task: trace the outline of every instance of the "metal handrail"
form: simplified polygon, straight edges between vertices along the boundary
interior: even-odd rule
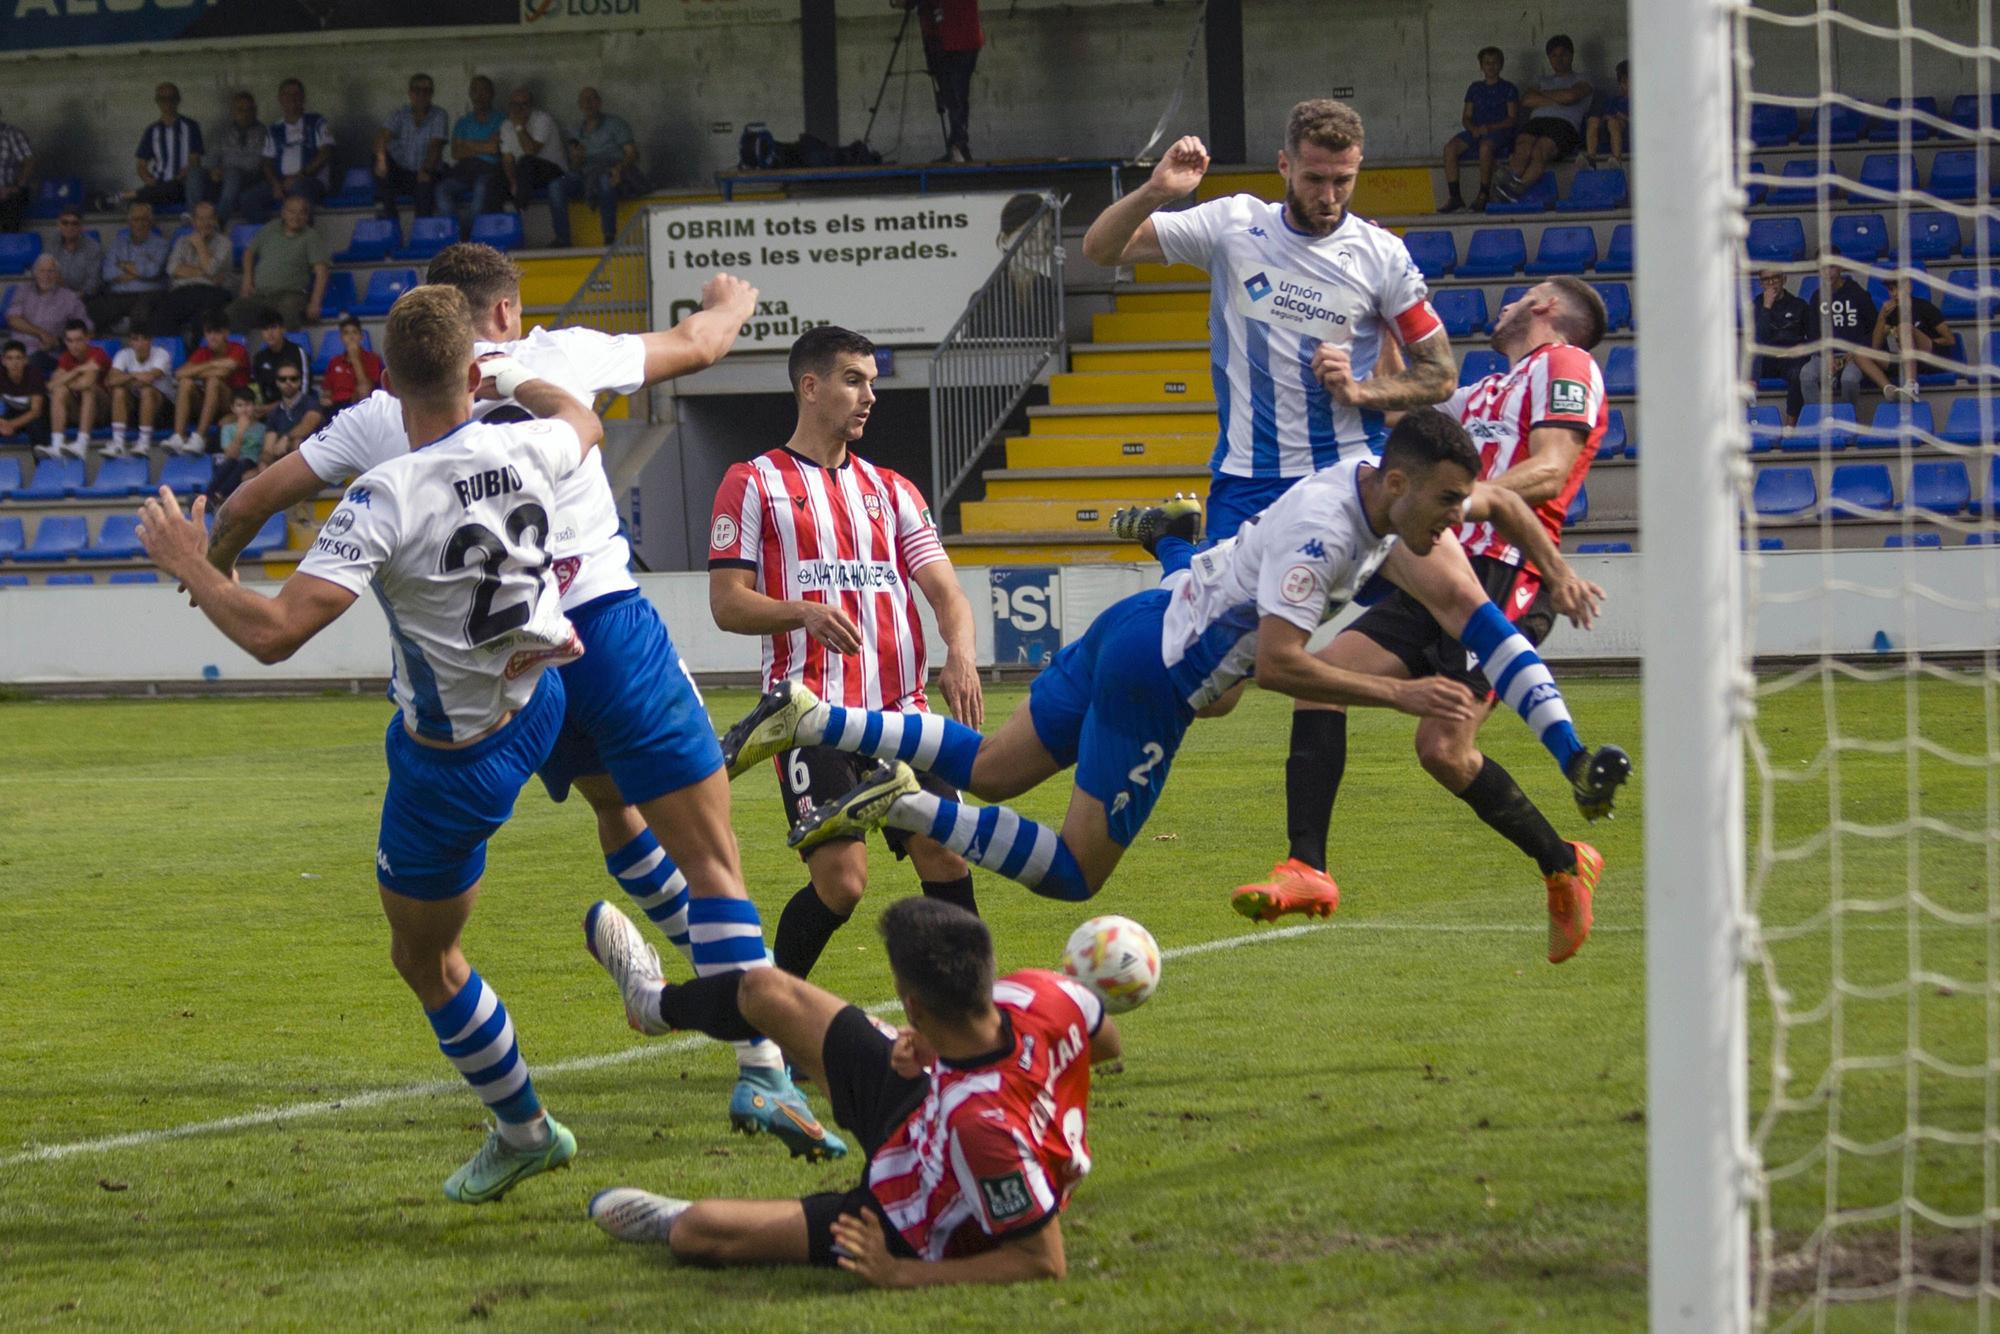
[[[572,297],[550,321],[551,327],[585,326],[608,334],[645,333],[650,329],[650,250],[647,244],[647,219],[651,210],[642,208],[629,218]],[[653,416],[651,393],[635,393],[635,416],[650,422]],[[602,394],[595,408],[602,412],[615,396]]]
[[[932,354],[930,370],[933,505],[940,514],[1005,427],[1045,368],[1062,353],[1066,340],[1064,304],[1064,255],[1061,243],[1061,199],[1043,193],[1041,206],[1013,235],[998,264]]]

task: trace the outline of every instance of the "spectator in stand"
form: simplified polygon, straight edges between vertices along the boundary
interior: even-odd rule
[[[262,150],[262,179],[246,191],[242,205],[247,216],[260,221],[268,218],[275,203],[300,195],[315,205],[330,190],[328,166],[336,140],[324,116],[304,111],[305,91],[302,81],[288,77],[279,87],[281,119],[268,125]]]
[[[979,52],[984,45],[977,0],[889,0],[890,7],[918,12],[924,50],[939,112],[947,122],[946,161],[970,162],[968,130],[970,87]]]
[[[1812,342],[1831,338],[1843,346],[1812,354],[1800,371],[1801,401],[1819,401],[1826,392],[1858,409],[1861,384],[1864,376],[1886,395],[1890,395],[1890,384],[1881,363],[1867,355],[1878,313],[1866,288],[1843,267],[1827,262],[1821,269],[1821,284],[1810,332]]]
[[[207,450],[206,434],[221,414],[232,390],[248,387],[250,357],[242,343],[231,339],[229,321],[219,312],[212,312],[205,323],[203,340],[177,373],[174,432],[164,443],[168,449],[178,453],[199,454]],[[196,415],[196,400],[200,400],[196,429],[191,435],[188,430],[189,418]]]
[[[0,439],[26,439],[32,444],[47,439],[47,385],[42,370],[31,363],[24,343],[19,339],[8,339],[0,348]]]
[[[377,133],[374,152],[375,204],[378,217],[398,219],[397,199],[406,192],[414,196],[414,216],[427,217],[437,213],[436,188],[442,169],[443,152],[449,137],[448,118],[443,108],[433,104],[434,82],[429,74],[417,73],[408,81],[408,103],[391,114]]]
[[[324,423],[327,416],[317,399],[308,392],[305,373],[297,369],[281,367],[275,375],[278,399],[269,405],[263,417],[265,436],[263,458],[273,462],[289,453]]]
[[[212,513],[246,480],[258,472],[266,431],[264,424],[257,419],[257,405],[253,392],[246,388],[232,391],[230,417],[220,426],[221,458],[215,462],[209,493],[209,508]]]
[[[244,253],[239,298],[227,308],[231,327],[250,327],[267,307],[277,310],[289,329],[318,321],[331,268],[331,251],[321,232],[311,224],[311,205],[300,195],[287,198],[278,219],[264,226]]]
[[[472,79],[467,92],[472,108],[453,125],[451,147],[454,165],[439,185],[439,211],[458,214],[460,240],[469,240],[473,217],[486,210],[490,196],[505,185],[500,162],[500,135],[507,116],[494,106],[495,90],[493,82],[482,74]],[[461,208],[458,200],[462,191],[470,197],[465,207]]]
[[[251,360],[251,387],[255,393],[260,418],[278,401],[277,375],[285,368],[297,369],[304,383],[310,384],[310,359],[305,348],[287,337],[283,318],[276,310],[266,309],[256,317],[261,341]]]
[[[153,445],[154,430],[162,400],[172,398],[177,388],[171,356],[165,348],[155,345],[149,332],[137,329],[113,359],[105,381],[110,391],[112,438],[104,452],[106,457],[122,457],[127,451],[133,397],[138,399],[139,430],[131,451],[141,456],[148,455]]]
[[[110,368],[110,358],[90,341],[90,328],[80,319],[72,319],[63,326],[62,350],[55,373],[48,378],[51,436],[47,443],[36,446],[36,452],[51,459],[65,453],[79,460],[85,456],[86,444],[98,418],[105,396],[103,381]],[[65,440],[66,427],[73,418],[79,424],[73,439]]]
[[[200,123],[179,114],[181,95],[175,84],[164,82],[157,86],[154,97],[160,116],[144,130],[134,155],[139,187],[121,195],[121,202],[142,201],[161,209],[184,204],[190,209],[202,200],[207,178],[202,166],[204,147]]]
[[[1787,290],[1783,272],[1769,269],[1759,274],[1760,293],[1755,306],[1755,339],[1760,351],[1757,374],[1761,378],[1781,378],[1786,390],[1785,425],[1795,424],[1803,403],[1800,375],[1807,358],[1787,355],[1779,350],[1798,346],[1809,341],[1813,313],[1805,301]]]
[[[551,113],[535,107],[531,91],[523,86],[510,95],[508,115],[500,133],[502,164],[509,192],[517,211],[524,214],[535,189],[546,186],[554,244],[558,248],[568,248],[572,245],[567,207],[567,169],[564,157],[561,130]]]
[[[209,187],[214,193],[219,220],[226,223],[236,216],[243,196],[263,179],[264,149],[268,136],[267,127],[258,119],[255,97],[247,91],[239,91],[232,96],[230,122],[215,135],[213,165],[206,168]],[[250,218],[246,220],[265,221],[264,217]]]
[[[1460,185],[1460,160],[1465,151],[1477,150],[1481,185],[1471,207],[1482,212],[1489,203],[1496,165],[1511,152],[1515,139],[1521,99],[1517,86],[1501,77],[1505,54],[1498,46],[1487,46],[1478,52],[1477,61],[1483,77],[1467,87],[1461,116],[1462,130],[1447,141],[1443,151],[1447,199],[1439,212],[1450,213],[1465,208]]]
[[[1544,46],[1552,72],[1538,79],[1535,88],[1520,100],[1529,118],[1517,137],[1508,171],[1496,180],[1493,191],[1505,200],[1515,201],[1533,186],[1554,162],[1568,158],[1581,148],[1584,119],[1595,94],[1587,78],[1573,69],[1574,45],[1568,35],[1556,34]]]
[[[151,312],[167,289],[167,264],[170,240],[154,225],[154,210],[149,203],[133,202],[128,209],[128,226],[118,232],[105,250],[102,268],[106,288],[88,303],[92,326],[108,337],[129,322],[131,328],[151,328]]]
[[[103,248],[98,239],[84,230],[81,212],[74,208],[65,208],[58,218],[58,234],[56,244],[43,253],[53,255],[60,270],[62,284],[87,302],[101,291],[103,286]]]
[[[1919,376],[1941,369],[1929,358],[1960,361],[1959,340],[1936,305],[1925,299],[1912,297],[1907,273],[1902,274],[1880,312],[1870,339],[1872,347],[1898,362],[1897,384],[1885,386],[1884,396],[1914,403],[1920,395]]]
[[[84,323],[87,333],[92,327],[84,303],[77,294],[61,284],[58,260],[46,251],[34,260],[28,281],[17,285],[6,309],[6,327],[21,341],[44,378],[54,373],[56,359],[62,349],[62,328],[73,319]]]
[[[1602,137],[1608,136],[1610,147],[1608,162],[1612,167],[1622,167],[1629,135],[1630,107],[1629,82],[1629,61],[1619,61],[1615,68],[1617,92],[1604,98],[1595,114],[1589,117],[1586,123],[1584,162],[1587,167],[1594,169],[1600,166],[1599,147]]]
[[[31,143],[26,134],[16,126],[0,120],[0,231],[20,231],[33,199],[36,163]]]
[[[383,363],[381,357],[364,346],[364,331],[360,319],[348,314],[340,320],[338,327],[343,351],[329,364],[322,378],[321,395],[328,418],[368,396],[383,382]]]
[[[582,118],[578,131],[569,141],[568,154],[573,171],[567,182],[567,194],[584,198],[599,210],[603,242],[607,245],[616,237],[618,200],[643,194],[646,186],[638,165],[638,149],[629,125],[623,118],[603,112],[601,96],[594,87],[581,88],[577,101]]]
[[[222,233],[217,206],[205,201],[193,206],[191,221],[193,230],[173,243],[167,264],[171,287],[156,309],[152,326],[154,333],[180,335],[189,347],[199,340],[199,332],[209,312],[227,305],[232,298],[232,248],[229,238]]]

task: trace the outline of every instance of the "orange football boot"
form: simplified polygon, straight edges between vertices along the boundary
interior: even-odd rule
[[[1589,935],[1593,920],[1591,899],[1604,869],[1604,859],[1594,847],[1585,843],[1571,843],[1576,852],[1576,863],[1572,869],[1546,876],[1549,923],[1547,959],[1552,964],[1560,964],[1576,954]]]
[[[1274,867],[1269,881],[1240,887],[1232,895],[1231,906],[1236,912],[1254,921],[1273,922],[1290,913],[1299,913],[1309,917],[1330,917],[1339,905],[1339,888],[1328,874],[1294,858],[1286,858]]]

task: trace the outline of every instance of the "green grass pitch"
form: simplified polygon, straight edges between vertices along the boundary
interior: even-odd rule
[[[1542,888],[1530,865],[1420,772],[1403,716],[1357,713],[1333,840],[1344,905],[1330,926],[1275,938],[1227,911],[1228,889],[1264,871],[1282,850],[1285,701],[1253,692],[1237,715],[1194,730],[1156,815],[1108,888],[1088,907],[1053,904],[982,872],[977,887],[1005,968],[1051,964],[1075,922],[1099,910],[1138,917],[1170,953],[1158,997],[1126,1020],[1126,1068],[1095,1082],[1090,1134],[1096,1165],[1065,1215],[1072,1278],[1063,1286],[873,1294],[837,1273],[704,1271],[602,1237],[582,1212],[593,1190],[626,1182],[678,1194],[792,1195],[850,1184],[854,1163],[807,1166],[726,1131],[727,1049],[633,1035],[580,936],[585,906],[612,893],[582,801],[556,808],[532,785],[493,851],[465,949],[507,1001],[545,1102],[577,1132],[578,1159],[490,1207],[451,1205],[438,1186],[478,1144],[483,1110],[438,1054],[417,1006],[391,970],[371,870],[388,706],[374,698],[151,702],[15,702],[0,712],[0,1327],[516,1327],[924,1330],[941,1327],[1147,1329],[1641,1328],[1645,1311],[1642,825],[1644,786],[1636,682],[1571,680],[1566,688],[1587,738],[1627,743],[1640,763],[1620,819],[1588,832],[1609,859],[1593,938],[1572,963],[1545,964]],[[1911,1023],[1949,1059],[1984,1059],[1986,1000],[1939,984],[1910,997],[1853,1002],[1844,1040],[1900,1052]],[[1843,725],[1981,750],[1984,714],[1961,690],[1843,686]],[[1826,703],[1811,689],[1767,700],[1760,722],[1777,766],[1800,772],[1776,806],[1781,844],[1827,824],[1827,776],[1798,768],[1824,737]],[[814,979],[864,1004],[891,998],[874,912],[916,885],[877,845],[869,897]],[[736,783],[736,827],[767,930],[804,875],[783,841],[774,782],[762,773]],[[1903,756],[1854,753],[1842,759],[1841,813],[1868,824],[1898,819],[1908,790]],[[1570,837],[1584,831],[1550,762],[1514,718],[1498,717],[1485,739]],[[1900,908],[1847,935],[1841,968],[1868,983],[1903,976],[1912,945]],[[1839,868],[1844,894],[1901,893],[1913,850],[1903,839],[1848,839]],[[1983,850],[1925,834],[1914,860],[1954,907],[1987,900]],[[1953,1211],[1980,1192],[1979,1150],[1934,1149],[1917,1165],[1918,1194]],[[1828,902],[1829,852],[1789,862],[1768,890],[1766,916],[1800,920]],[[1915,767],[1926,810],[1985,820],[1985,775],[1926,759]],[[1923,930],[1940,971],[1986,977],[1986,931]],[[1922,1091],[1942,1124],[1980,1123],[1982,1085],[1938,1075]],[[1777,951],[1803,1005],[1828,984],[1823,932]],[[1780,1198],[1779,1228],[1793,1240],[1819,1222],[1824,1176],[1805,1170]],[[1899,1153],[1842,1174],[1853,1203],[1897,1198],[1905,1163]],[[1827,1066],[1825,1026],[1798,1030],[1789,1085],[1809,1089]],[[1788,1118],[1772,1149],[1802,1153],[1826,1131],[1825,1113]],[[1895,1131],[1905,1108],[1900,1068],[1878,1124],[1851,1127],[1862,1138]],[[1057,782],[1019,803],[1032,816],[1058,819],[1068,788]],[[1755,1098],[1761,1106],[1768,1009],[1757,999]],[[1958,1324],[1966,1307],[1918,1304],[1917,1323]],[[733,719],[750,696],[718,691],[715,716]],[[1002,689],[988,705],[1001,718],[1024,692]],[[53,1158],[40,1150],[125,1137]]]

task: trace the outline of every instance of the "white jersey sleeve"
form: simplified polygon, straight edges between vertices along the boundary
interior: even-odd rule
[[[410,451],[399,402],[386,391],[379,389],[365,399],[340,412],[301,444],[298,452],[313,474],[329,485],[342,485],[380,464]]]
[[[399,543],[400,506],[392,484],[385,478],[369,478],[350,489],[323,525],[311,549],[298,566],[298,572],[329,581],[359,596],[366,591],[376,574],[389,559]]]
[[[510,450],[521,455],[547,476],[551,484],[567,476],[580,466],[585,452],[579,436],[568,423],[557,417],[509,424],[503,428],[508,432]]]
[[[1395,327],[1406,347],[1443,331],[1443,324],[1428,301],[1428,284],[1401,237],[1383,232],[1388,259],[1376,291],[1378,316],[1386,323]]]
[[[1206,202],[1185,210],[1156,212],[1152,217],[1156,235],[1167,262],[1187,264],[1207,270],[1212,267],[1212,251],[1217,240],[1227,228],[1234,212],[1234,196]]]
[[[1330,593],[1339,586],[1353,556],[1347,535],[1330,527],[1326,507],[1281,504],[1267,511],[1249,538],[1262,548],[1257,590],[1258,616],[1275,616],[1309,633],[1318,627],[1327,614]]]
[[[592,394],[607,392],[622,395],[632,394],[644,386],[646,351],[644,339],[637,334],[613,335],[586,328],[572,327],[558,330],[537,331],[538,337],[544,337],[569,360],[578,383],[589,387]]]

